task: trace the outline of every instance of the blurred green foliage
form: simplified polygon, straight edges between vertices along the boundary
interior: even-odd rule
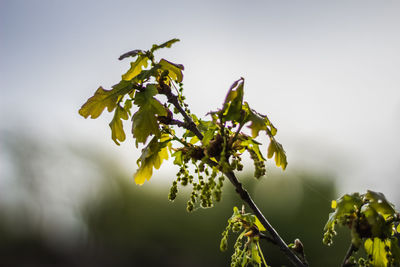
[[[16,173],[22,180],[24,175],[44,178],[49,165],[55,165],[50,161],[42,166],[39,161],[47,162],[50,158],[68,165],[68,169],[75,169],[70,175],[79,175],[73,179],[88,179],[86,172],[79,172],[73,162],[80,162],[80,167],[88,166],[96,172],[102,182],[93,184],[90,192],[83,203],[77,203],[75,208],[84,228],[80,239],[71,242],[66,235],[45,234],[46,226],[51,222],[41,222],[45,227],[39,227],[29,217],[32,212],[24,212],[24,206],[17,206],[19,216],[13,216],[14,223],[10,223],[10,210],[4,209],[0,206],[0,266],[171,266],[229,266],[234,240],[233,236],[228,239],[228,252],[219,251],[221,235],[226,226],[227,219],[231,216],[233,206],[241,207],[242,203],[231,185],[227,183],[220,203],[209,209],[198,209],[191,213],[186,212],[186,202],[190,195],[190,189],[178,188],[181,192],[173,203],[167,200],[169,183],[164,186],[137,186],[128,174],[121,173],[121,167],[113,163],[109,156],[101,153],[99,147],[91,148],[76,145],[72,148],[61,144],[52,152],[47,154],[40,150],[48,150],[46,144],[37,143],[36,157],[22,157],[11,151],[20,149],[21,140],[5,146],[9,153],[20,159],[10,159],[15,168],[25,168],[26,173]],[[304,245],[307,258],[312,266],[339,266],[350,241],[339,235],[330,249],[322,244],[323,230],[328,214],[331,210],[330,201],[336,198],[334,181],[327,175],[317,175],[310,172],[289,172],[282,174],[269,173],[263,179],[257,180],[251,177],[239,177],[245,184],[265,214],[287,242],[293,242],[295,238],[301,239]],[[290,266],[283,254],[274,246],[262,241],[261,245],[267,261],[272,266]],[[46,210],[51,203],[45,200],[45,195],[39,189],[41,210]],[[174,177],[164,177],[160,172],[157,180],[167,179],[171,181]],[[29,140],[24,138],[24,146],[29,147]],[[61,188],[53,187],[51,191],[58,192]],[[75,157],[75,161],[68,161],[66,157]],[[23,225],[19,229],[15,225]],[[35,193],[31,192],[32,200]],[[29,182],[41,181],[37,179]]]

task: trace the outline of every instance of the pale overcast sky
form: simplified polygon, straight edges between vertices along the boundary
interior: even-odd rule
[[[185,88],[192,111],[202,114],[219,107],[231,83],[241,77],[246,78],[245,99],[259,112],[268,114],[278,129],[278,138],[287,150],[290,169],[311,167],[333,171],[338,176],[342,191],[363,191],[368,188],[383,192],[400,202],[397,191],[400,186],[400,147],[398,137],[400,133],[400,1],[394,1],[136,1],[122,1],[0,0],[0,118],[2,129],[22,125],[37,135],[49,135],[64,139],[90,142],[94,139],[111,151],[121,151],[138,157],[131,142],[117,148],[111,140],[108,125],[110,116],[94,120],[85,120],[78,115],[77,110],[99,85],[109,87],[119,81],[121,74],[129,68],[129,63],[116,60],[121,53],[138,48],[147,49],[154,43],[160,43],[173,38],[182,39],[173,48],[160,52],[160,56],[185,65]],[[130,169],[135,171],[132,158]]]

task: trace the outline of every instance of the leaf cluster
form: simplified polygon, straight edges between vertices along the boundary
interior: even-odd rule
[[[255,215],[249,213],[245,213],[243,208],[239,211],[238,207],[233,207],[234,212],[232,216],[228,221],[228,225],[222,234],[222,238],[220,244],[220,251],[226,251],[228,246],[228,240],[229,232],[239,233],[234,245],[234,253],[231,259],[231,267],[260,266],[268,266],[266,262],[259,243],[260,237],[260,231],[265,231],[265,229]]]
[[[394,207],[381,192],[367,191],[367,193],[360,195],[359,193],[347,194],[336,200],[332,201],[332,207],[334,211],[331,213],[324,229],[324,235],[323,242],[328,245],[332,244],[333,238],[336,234],[335,227],[338,224],[342,226],[347,226],[351,231],[352,246],[357,250],[361,248],[367,253],[369,259],[362,259],[358,262],[360,266],[377,266],[381,267],[392,266],[399,266],[400,262],[400,251],[399,242],[397,238],[400,230],[399,224],[400,218]]]
[[[141,184],[150,179],[154,169],[158,169],[164,160],[172,156],[175,164],[179,166],[179,171],[170,191],[170,199],[173,200],[176,196],[179,184],[184,186],[189,184],[193,186],[192,196],[188,204],[188,210],[194,210],[195,203],[199,203],[201,207],[211,207],[214,201],[221,200],[221,190],[223,182],[222,174],[233,171],[240,171],[244,168],[241,162],[243,153],[247,151],[254,162],[255,170],[255,177],[259,178],[265,174],[265,158],[260,150],[260,143],[254,139],[264,131],[271,141],[267,152],[267,158],[275,157],[276,165],[285,169],[287,164],[286,155],[282,145],[276,141],[275,137],[277,130],[266,116],[261,114],[250,108],[249,104],[243,101],[244,91],[244,78],[235,81],[229,89],[221,109],[209,113],[211,120],[200,119],[190,112],[183,93],[183,74],[184,66],[164,59],[156,60],[153,52],[170,46],[180,40],[173,39],[160,45],[153,45],[150,50],[133,50],[120,56],[120,60],[129,58],[133,59],[127,72],[123,74],[120,82],[108,90],[101,87],[82,106],[78,113],[86,118],[98,118],[105,109],[114,113],[110,126],[112,140],[118,145],[126,139],[123,120],[131,119],[131,132],[137,146],[143,145],[142,154],[137,162],[139,167],[135,175],[135,183]],[[251,136],[240,131],[246,123],[252,132]],[[166,97],[167,101],[159,101]]]

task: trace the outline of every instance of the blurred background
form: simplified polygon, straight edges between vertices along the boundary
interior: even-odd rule
[[[220,106],[230,85],[241,76],[245,78],[245,98],[255,110],[268,115],[278,129],[277,139],[284,145],[289,163],[287,170],[282,172],[269,163],[266,176],[259,181],[252,178],[251,164],[240,177],[254,196],[266,216],[289,243],[298,237],[303,241],[311,266],[338,266],[347,249],[348,240],[339,236],[331,249],[322,245],[322,231],[330,209],[330,200],[354,191],[363,193],[368,189],[382,192],[398,207],[400,203],[399,187],[400,149],[398,138],[400,131],[400,34],[400,3],[396,1],[196,1],[119,1],[0,0],[0,266],[229,266],[231,251],[219,252],[220,237],[234,206],[242,204],[228,184],[224,186],[223,201],[212,208],[188,214],[185,209],[189,192],[181,187],[177,201],[167,201],[168,189],[177,170],[170,162],[156,172],[152,180],[139,187],[132,178],[140,152],[130,139],[117,147],[112,140],[108,124],[112,116],[106,112],[97,120],[85,120],[76,112],[98,86],[111,87],[129,67],[129,61],[117,61],[118,56],[132,49],[147,49],[153,45],[176,37],[182,40],[171,48],[158,52],[159,56],[185,65],[184,81],[187,99],[193,113],[202,116]],[[268,263],[273,266],[289,265],[276,248],[264,243],[263,249]],[[235,238],[231,236],[230,249]]]

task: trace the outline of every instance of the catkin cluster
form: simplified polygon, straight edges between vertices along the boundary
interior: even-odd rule
[[[224,178],[223,174],[218,177],[218,168],[216,167],[211,168],[205,163],[207,159],[205,156],[198,165],[196,161],[197,160],[185,158],[185,163],[180,168],[176,175],[177,179],[173,181],[168,197],[172,201],[176,198],[178,190],[178,185],[185,186],[192,185],[192,191],[189,199],[187,203],[187,211],[191,212],[198,206],[205,208],[209,208],[213,206],[215,201],[219,202],[221,200],[223,183],[224,183]],[[195,167],[193,175],[189,169],[187,163],[190,159]]]

